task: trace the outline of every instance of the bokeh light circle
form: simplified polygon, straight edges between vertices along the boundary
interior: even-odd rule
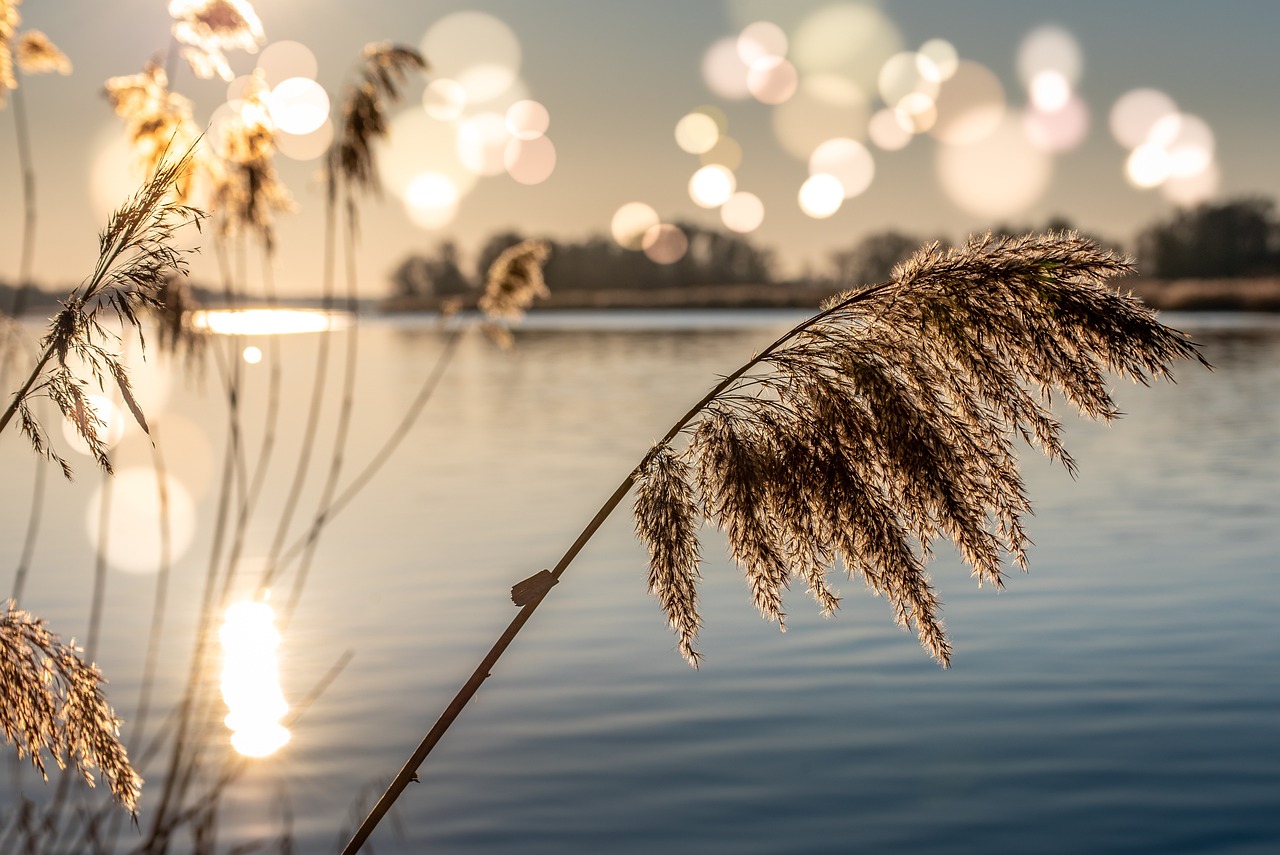
[[[943,84],[935,102],[937,117],[929,133],[946,145],[968,145],[979,141],[996,130],[1004,118],[1006,105],[1004,89],[998,78],[991,70],[976,62],[961,60],[953,77]]]
[[[436,172],[425,172],[416,176],[409,182],[404,194],[404,205],[409,218],[415,225],[428,230],[440,228],[452,221],[456,214],[461,195],[456,184],[449,176]]]
[[[324,155],[328,150],[333,141],[335,129],[331,119],[327,119],[316,130],[304,135],[294,135],[282,131],[275,134],[274,142],[278,152],[293,160],[302,161],[313,160]]]
[[[507,143],[511,136],[504,117],[496,113],[483,113],[464,119],[458,127],[455,142],[458,159],[468,171],[480,176],[494,176],[502,173],[505,168],[504,160]]]
[[[725,203],[733,194],[736,188],[736,179],[732,171],[720,164],[712,164],[700,168],[694,173],[689,182],[688,189],[691,199],[698,205],[705,208],[715,208]]]
[[[437,173],[448,178],[460,198],[466,195],[474,186],[478,179],[476,174],[465,167],[459,157],[454,135],[442,132],[439,123],[431,119],[420,109],[405,109],[390,120],[386,137],[375,141],[374,148],[379,176],[383,186],[396,197],[403,199],[410,183],[423,173]],[[499,173],[502,168],[499,158]]]
[[[752,64],[748,71],[747,80],[747,87],[752,96],[762,103],[772,105],[784,103],[794,95],[799,84],[799,75],[793,64],[781,57],[765,57]]]
[[[715,119],[706,113],[699,111],[693,111],[682,117],[677,123],[675,129],[675,137],[677,144],[683,151],[693,154],[701,154],[713,149],[720,137],[720,128]]]
[[[306,45],[296,41],[282,40],[267,45],[261,52],[256,63],[256,69],[262,73],[268,86],[272,87],[289,78],[298,77],[314,79],[318,71],[318,62],[313,52]]]
[[[704,82],[711,91],[718,96],[730,100],[744,100],[750,96],[747,80],[749,66],[743,60],[738,50],[737,39],[731,36],[722,38],[712,43],[704,54],[701,66],[701,71]]]
[[[550,124],[550,115],[548,109],[540,102],[529,99],[522,99],[509,107],[504,115],[508,132],[517,139],[532,140],[545,134]]]
[[[554,171],[557,160],[555,147],[547,136],[539,136],[531,139],[512,138],[507,144],[504,153],[504,166],[509,176],[519,183],[526,185],[536,185],[545,182]]]
[[[712,148],[700,155],[699,160],[704,165],[712,165],[717,164],[725,167],[732,171],[736,171],[741,166],[743,158],[742,145],[734,138],[722,135]]]
[[[516,82],[522,62],[522,51],[515,33],[500,19],[490,14],[477,11],[460,11],[445,16],[430,27],[420,41],[421,52],[430,62],[433,74],[455,80],[465,90],[468,102],[478,105],[499,97]]]
[[[268,94],[267,103],[272,121],[278,129],[294,135],[303,136],[318,130],[329,118],[330,104],[327,92],[311,78],[293,77],[280,82]]]
[[[874,87],[880,70],[887,59],[902,49],[902,39],[896,26],[883,11],[872,6],[845,2],[827,5],[808,14],[796,27],[792,34],[789,55],[803,76],[810,73],[831,72],[840,74],[867,90]]]
[[[688,238],[679,227],[669,224],[659,224],[648,229],[642,239],[642,248],[646,256],[656,263],[666,265],[675,263],[682,259],[688,250]]]
[[[944,39],[938,38],[932,38],[923,43],[917,53],[917,62],[923,75],[936,82],[940,83],[952,77],[957,69],[959,61],[958,52],[952,43]]]
[[[1052,175],[1052,160],[1049,155],[1031,144],[1018,121],[1006,119],[980,141],[964,146],[939,146],[936,156],[937,173],[944,192],[960,208],[970,213],[990,218],[1006,217],[1020,213],[1039,199],[1048,188]]]
[[[441,121],[450,121],[460,116],[466,108],[468,102],[466,89],[457,81],[447,78],[438,78],[431,81],[424,89],[422,99],[424,109],[431,118]]]
[[[720,209],[721,220],[727,228],[738,233],[748,233],[757,229],[763,221],[765,212],[762,200],[754,194],[738,190]]]
[[[1036,147],[1048,152],[1059,153],[1074,149],[1082,143],[1087,135],[1089,124],[1088,110],[1081,99],[1071,96],[1061,108],[1051,112],[1031,108],[1023,114],[1023,122],[1028,138]]]
[[[1017,65],[1020,78],[1027,85],[1044,70],[1059,73],[1070,85],[1078,82],[1082,73],[1083,59],[1079,44],[1071,33],[1057,25],[1046,25],[1030,31],[1020,43],[1017,56]]]
[[[652,207],[642,202],[631,202],[620,206],[612,217],[610,229],[612,237],[623,248],[635,250],[641,249],[645,233],[659,224],[660,220],[658,215]]]
[[[770,21],[757,21],[742,28],[736,41],[736,46],[739,57],[747,67],[764,58],[786,56],[788,45],[788,39],[781,27]]]
[[[1132,149],[1146,143],[1153,127],[1167,116],[1176,115],[1179,111],[1173,99],[1162,91],[1149,88],[1138,88],[1125,93],[1113,104],[1109,116],[1109,127],[1114,138],[1125,148]]]
[[[874,177],[875,171],[874,159],[866,147],[855,139],[837,138],[823,143],[814,151],[809,160],[810,174],[827,174],[835,176],[841,183],[843,190],[843,198],[848,199],[859,195],[869,187]]]
[[[806,215],[816,219],[822,219],[834,215],[840,208],[845,197],[844,187],[838,178],[829,174],[820,173],[811,176],[802,184],[798,196],[801,209]]]
[[[883,151],[897,151],[906,147],[913,137],[912,131],[899,120],[894,109],[888,108],[882,108],[871,117],[868,127],[868,135],[871,142]]]
[[[805,162],[816,146],[829,139],[843,137],[858,139],[865,134],[870,112],[867,98],[861,89],[846,78],[831,74],[813,74],[803,78],[794,96],[774,109],[771,118],[775,136],[785,151],[801,162]]]
[[[162,534],[167,526],[170,561],[180,559],[192,543],[196,529],[195,504],[184,485],[171,475],[165,476],[166,507],[162,510],[159,494],[158,476],[153,468],[131,467],[117,470],[115,477],[97,488],[88,503],[86,522],[89,537],[109,565],[129,573],[153,573],[159,570],[163,559]],[[100,536],[101,512],[106,490],[111,490],[111,512],[105,539]]]

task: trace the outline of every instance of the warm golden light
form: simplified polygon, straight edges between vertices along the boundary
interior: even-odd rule
[[[260,348],[251,345],[244,348],[242,355],[243,361],[247,364],[257,364],[261,362],[263,354]]]
[[[981,140],[973,144],[940,146],[937,152],[937,170],[943,191],[961,208],[971,213],[988,218],[1009,217],[1020,213],[1037,201],[1048,187],[1052,176],[1052,159],[1049,154],[1033,145],[1024,132],[1022,123],[1008,118]]]
[[[540,102],[529,99],[523,99],[511,105],[505,113],[505,123],[510,134],[519,140],[532,140],[545,135],[550,123],[549,110]]]
[[[811,176],[803,184],[799,192],[799,204],[805,214],[817,220],[833,216],[839,209],[845,197],[845,190],[839,179],[830,174],[820,173]]]
[[[864,91],[849,78],[833,73],[814,73],[803,76],[795,94],[784,103],[774,108],[771,119],[775,136],[786,151],[798,160],[805,161],[816,147],[826,140],[839,137],[860,138],[864,135],[870,113],[869,101]]]
[[[194,312],[191,323],[198,329],[221,335],[270,335],[320,332],[344,328],[350,323],[348,313],[316,310],[284,309],[247,309],[243,310],[209,310]]]
[[[869,187],[875,175],[875,165],[871,154],[863,144],[853,139],[837,138],[825,142],[815,149],[809,160],[810,174],[827,174],[835,176],[843,186],[843,197],[847,199],[859,195]]]
[[[170,475],[165,478],[163,503],[155,470],[148,467],[117,469],[114,477],[96,490],[88,503],[85,520],[89,538],[109,565],[124,572],[145,574],[157,572],[165,560],[178,560],[191,545],[196,529],[195,504],[184,484]],[[110,502],[110,514],[106,529],[102,529],[103,502]]]
[[[749,67],[759,60],[768,57],[784,57],[787,51],[788,41],[786,34],[777,24],[769,21],[758,21],[744,27],[736,41],[737,51],[743,62]]]
[[[477,11],[461,11],[447,15],[432,25],[420,42],[421,53],[429,59],[433,73],[456,81],[464,89],[468,103],[479,104],[498,98],[516,83],[522,61],[522,51],[518,38],[509,26],[495,16]]]
[[[677,144],[683,151],[693,154],[702,154],[712,149],[720,138],[720,129],[716,121],[712,116],[700,111],[695,111],[687,114],[678,121],[675,128],[675,137]]]
[[[651,206],[641,202],[632,202],[623,205],[616,211],[611,221],[611,233],[615,241],[621,246],[627,249],[637,250],[641,249],[645,235],[649,230],[658,226],[660,221],[658,214]]]
[[[760,226],[764,218],[764,204],[757,195],[748,192],[740,191],[735,193],[720,209],[721,218],[726,227],[733,231],[740,233],[750,233]]]
[[[668,224],[661,224],[651,228],[646,232],[642,241],[642,247],[646,256],[657,264],[672,264],[683,258],[688,249],[688,239],[679,227]]]
[[[97,432],[99,437],[108,448],[115,447],[123,437],[129,420],[110,398],[99,394],[91,394],[84,397],[87,405],[99,421]],[[80,453],[86,455],[91,453],[88,443],[80,436],[75,426],[70,420],[64,419],[62,423],[64,437],[71,448]]]
[[[301,136],[317,131],[329,118],[330,104],[326,90],[315,81],[305,77],[293,77],[282,81],[273,88],[267,98],[271,118],[277,128],[288,133]]]
[[[799,75],[794,65],[784,58],[772,56],[760,59],[751,65],[748,72],[747,81],[748,90],[761,103],[772,105],[784,103],[794,95],[799,85]]]
[[[689,183],[689,193],[694,203],[706,208],[716,208],[728,201],[736,189],[736,180],[732,171],[718,164],[712,164],[701,168],[694,173]]]
[[[224,722],[232,732],[231,742],[236,751],[245,756],[264,757],[274,753],[290,740],[290,732],[279,722],[289,710],[279,684],[277,650],[282,639],[274,624],[274,610],[264,602],[242,602],[228,607],[219,634],[223,652],[221,688],[223,699],[229,710]]]
[[[437,78],[427,85],[423,92],[422,101],[424,109],[431,118],[441,121],[450,121],[460,116],[467,105],[467,93],[463,86],[456,81],[446,78]]]
[[[553,173],[557,160],[555,147],[547,136],[538,136],[530,139],[513,138],[508,141],[504,153],[504,166],[509,176],[520,184],[533,185],[545,182]]]

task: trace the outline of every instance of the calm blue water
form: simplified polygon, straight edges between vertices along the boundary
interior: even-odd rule
[[[1116,389],[1126,418],[1109,427],[1071,422],[1068,444],[1081,466],[1078,481],[1028,453],[1025,469],[1035,507],[1030,575],[1012,578],[1004,593],[978,588],[945,549],[933,567],[956,652],[952,670],[938,670],[878,600],[846,580],[842,612],[824,621],[800,590],[790,596],[788,632],[759,620],[716,532],[705,532],[703,670],[688,669],[645,586],[645,553],[632,537],[628,503],[581,553],[373,839],[378,853],[826,853],[1246,853],[1280,851],[1280,326],[1273,318],[1169,315],[1165,321],[1194,331],[1216,371],[1182,366],[1178,384]],[[347,649],[355,659],[307,712],[283,753],[259,764],[229,799],[224,841],[277,833],[284,803],[301,852],[333,852],[515,612],[506,597],[510,584],[555,561],[644,451],[701,392],[797,319],[784,313],[536,317],[508,355],[472,336],[393,463],[328,530],[282,650],[284,694],[296,702]],[[156,398],[160,434],[183,438],[165,451],[176,474],[189,482],[199,525],[173,582],[160,697],[171,702],[181,684],[207,551],[214,496],[201,434],[216,460],[223,424],[212,375],[207,389],[183,382]],[[350,468],[368,459],[430,369],[444,339],[430,323],[402,318],[361,327],[362,367]],[[85,462],[80,484],[50,486],[56,532],[43,539],[25,604],[67,634],[83,635],[94,549],[83,525],[97,481]],[[247,373],[246,434],[256,438],[269,362],[279,359],[286,382],[280,439],[267,488],[246,534],[248,556],[265,554],[292,468],[316,338],[293,335]],[[153,575],[111,573],[100,656],[119,713],[130,718],[154,587]],[[0,532],[10,552],[25,523],[25,486],[5,497]],[[25,452],[6,436],[0,458],[15,485],[30,480]],[[120,460],[145,462],[145,444],[126,438]],[[327,459],[315,461],[312,497]],[[163,770],[143,770],[154,787]]]

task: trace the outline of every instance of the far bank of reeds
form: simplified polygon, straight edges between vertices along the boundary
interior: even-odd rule
[[[556,289],[553,282],[551,296],[532,310],[741,309],[769,308],[778,309],[813,309],[841,289],[832,283],[793,282],[652,288],[630,288]],[[1117,281],[1118,290],[1138,297],[1151,308],[1162,311],[1213,311],[1280,312],[1280,276],[1201,279],[1159,279],[1136,276]],[[399,295],[384,298],[379,304],[380,311],[391,313],[438,310],[448,299],[434,295]]]

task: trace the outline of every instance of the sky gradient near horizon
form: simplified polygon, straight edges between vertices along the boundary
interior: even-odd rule
[[[360,265],[366,294],[384,294],[387,275],[405,255],[453,238],[469,254],[491,233],[507,229],[568,240],[609,232],[619,208],[640,202],[661,220],[724,228],[721,211],[691,199],[690,179],[707,160],[739,160],[731,171],[748,213],[764,213],[749,239],[776,252],[781,274],[824,269],[829,255],[869,233],[894,228],[924,237],[957,237],[998,223],[1037,225],[1059,215],[1088,231],[1120,242],[1188,200],[1280,195],[1279,5],[1268,0],[1102,2],[886,0],[879,2],[727,0],[513,0],[347,3],[324,0],[256,0],[267,43],[296,40],[310,48],[317,60],[316,79],[335,101],[366,42],[388,40],[423,47],[434,70],[410,88],[391,148],[383,151],[389,183],[382,200],[365,205]],[[22,94],[34,144],[39,209],[34,278],[50,285],[74,284],[93,269],[98,230],[131,181],[120,122],[101,93],[105,78],[135,73],[168,47],[170,23],[164,0],[24,0],[22,28],[42,29],[74,62],[73,74],[22,77]],[[460,123],[486,113],[499,116],[521,98],[539,102],[549,117],[540,151],[554,151],[554,169],[537,183],[521,183],[503,169],[501,145],[474,168],[494,175],[466,174],[454,144]],[[282,161],[281,171],[299,207],[279,220],[278,290],[289,295],[315,293],[321,273],[322,200],[316,160]],[[1189,176],[1169,189],[1137,187],[1125,176],[1129,149],[1110,127],[1113,107],[1137,88],[1160,90],[1183,118],[1166,125],[1162,157]],[[16,278],[23,207],[12,104],[0,112],[0,223],[10,245],[0,253],[0,282]],[[423,109],[424,86],[444,77],[477,86],[472,60],[493,70],[507,64],[512,86],[452,119],[433,118]],[[706,73],[718,43],[761,20],[765,69],[751,71],[760,99]],[[885,61],[941,38],[954,47],[960,62],[958,75],[940,80],[882,73]],[[848,173],[838,211],[820,219],[802,210],[798,195],[812,172]],[[681,118],[702,108],[734,142],[702,155],[681,148],[675,131]],[[178,69],[171,87],[194,100],[196,121],[204,127],[227,96],[227,84]],[[922,130],[900,148],[871,128],[890,100],[917,93],[921,111],[897,114]],[[457,207],[408,211],[408,182],[421,176],[453,176]],[[1062,72],[1036,96],[1049,105],[1035,142],[1025,129],[1035,69]],[[827,166],[810,165],[807,155],[826,137],[846,141],[827,150]],[[233,71],[248,74],[263,54],[230,53]],[[192,270],[203,282],[217,279],[208,250]],[[1003,95],[1003,114],[980,99],[983,90]],[[766,50],[779,33],[785,50],[772,59]],[[974,115],[991,119],[975,134]],[[542,178],[536,163],[524,181]]]

